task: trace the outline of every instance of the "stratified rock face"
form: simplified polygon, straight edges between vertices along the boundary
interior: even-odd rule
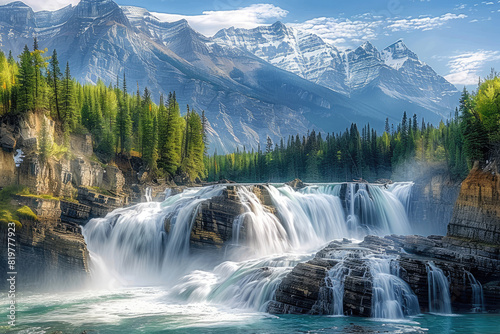
[[[475,242],[496,245],[500,245],[500,179],[496,162],[492,163],[483,170],[476,167],[472,170],[467,178],[462,184],[460,194],[455,206],[452,219],[448,227],[448,237],[462,239],[471,242]]]
[[[333,260],[325,260],[316,258],[305,263],[300,263],[283,279],[276,292],[276,300],[271,301],[268,307],[268,312],[275,314],[289,313],[292,314],[328,314],[323,307],[316,306],[324,289],[326,288],[325,279],[327,272],[335,263]]]
[[[394,274],[407,283],[418,300],[421,311],[429,311],[428,277],[427,272],[430,260],[441,269],[450,282],[450,301],[454,312],[469,312],[472,308],[472,287],[468,276],[470,272],[483,286],[485,307],[488,310],[499,311],[500,289],[499,283],[500,277],[500,247],[493,247],[476,243],[470,244],[457,242],[454,238],[411,236],[387,236],[383,238],[368,235],[361,244],[350,244],[347,240],[342,243],[335,241],[316,254],[314,259],[296,266],[283,280],[276,291],[275,299],[269,303],[268,309],[269,313],[316,314],[332,314],[334,299],[333,294],[329,294],[326,282],[328,271],[341,260],[345,271],[343,278],[343,315],[372,316],[373,283],[373,258],[385,259],[395,266]]]
[[[16,177],[15,168],[14,157],[13,153],[4,151],[0,149],[0,187],[8,186],[15,183],[15,175]]]
[[[228,186],[220,196],[215,197],[208,201],[202,203],[195,218],[193,227],[191,231],[190,243],[193,250],[221,250],[224,244],[232,239],[232,232],[233,222],[236,217],[245,211],[236,192],[236,187]]]
[[[38,291],[45,288],[56,287],[62,289],[80,286],[89,276],[89,255],[79,225],[44,220],[43,222],[26,220],[21,220],[22,228],[16,228],[16,245],[15,249],[16,255],[17,287],[18,291],[24,291],[31,289]],[[0,223],[0,245],[2,250],[7,250],[7,236],[8,232],[7,225]],[[0,268],[2,272],[1,288],[5,285],[6,281],[3,277],[9,270],[5,267],[7,263],[7,251],[2,251]]]

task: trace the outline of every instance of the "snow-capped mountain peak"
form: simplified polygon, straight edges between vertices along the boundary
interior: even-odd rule
[[[406,46],[404,42],[401,39],[387,47],[382,51],[382,59],[384,60],[385,64],[397,70],[399,70],[408,59],[415,61],[419,61],[418,56]]]

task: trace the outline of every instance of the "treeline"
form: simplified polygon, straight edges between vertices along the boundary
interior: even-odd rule
[[[244,149],[228,155],[219,155],[215,154],[207,159],[208,180],[229,179],[241,182],[280,182],[297,178],[311,182],[349,181],[360,178],[370,180],[392,177],[398,170],[416,168],[421,164],[430,165],[445,165],[450,175],[457,180],[465,178],[474,161],[484,162],[493,156],[500,157],[500,80],[494,72],[479,86],[477,92],[471,94],[464,88],[460,101],[460,105],[452,119],[442,122],[436,127],[413,115],[409,118],[405,111],[400,123],[395,126],[386,121],[385,131],[380,134],[368,125],[360,129],[354,124],[343,132],[335,134],[323,134],[312,131],[305,136],[293,136],[274,144],[268,137],[265,148],[258,147],[257,151]]]
[[[1,100],[0,113],[24,113],[30,111],[43,111],[59,125],[58,130],[64,134],[64,146],[69,147],[69,134],[92,133],[94,151],[103,163],[110,163],[119,155],[128,157],[132,155],[141,157],[149,170],[155,175],[167,177],[186,172],[191,179],[205,177],[204,155],[205,151],[204,114],[200,115],[187,106],[186,114],[182,117],[175,93],[169,93],[167,97],[161,96],[159,106],[152,102],[151,92],[146,87],[141,94],[138,84],[136,94],[129,94],[125,75],[113,85],[106,86],[101,80],[96,85],[88,84],[82,85],[72,78],[68,62],[62,72],[55,49],[50,57],[46,57],[47,50],[40,50],[36,38],[32,52],[26,45],[17,62],[10,52],[8,58],[0,51],[0,66]],[[47,131],[43,128],[39,136],[39,150],[42,159],[49,157],[52,144]]]

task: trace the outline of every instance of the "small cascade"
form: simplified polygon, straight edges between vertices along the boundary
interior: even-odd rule
[[[473,274],[467,271],[466,270],[466,274],[472,290],[472,306],[471,311],[475,313],[483,312],[485,310],[484,301],[484,297],[482,284],[478,281],[476,279],[473,275]]]
[[[420,313],[419,303],[417,298],[407,283],[399,277],[399,266],[396,258],[388,256],[381,257],[373,256],[368,256],[370,272],[373,278],[372,287],[373,291],[372,296],[372,317],[376,318],[395,319],[401,319],[410,316],[416,315]]]
[[[152,194],[152,188],[150,187],[146,187],[145,192],[145,196],[144,194],[146,202],[151,202],[153,201]]]
[[[245,208],[246,212],[240,215],[234,220],[233,227],[233,241],[236,245],[240,244],[241,229],[245,229],[245,245],[249,251],[259,255],[281,254],[291,249],[290,246],[287,233],[276,216],[269,211],[266,207],[262,205],[255,194],[247,187],[239,187],[237,191],[240,200]]]
[[[429,312],[433,313],[448,314],[452,313],[451,307],[449,282],[443,271],[439,268],[430,260],[427,265],[428,290],[429,302]]]
[[[340,316],[344,314],[343,310],[344,290],[344,282],[346,275],[348,275],[350,271],[345,265],[345,258],[355,256],[355,252],[349,251],[341,251],[331,254],[331,258],[340,260],[339,262],[329,270],[325,279],[325,284],[330,294],[329,299],[330,301],[329,314],[334,315]]]
[[[295,250],[300,249],[315,249],[320,245],[332,240],[344,237],[349,235],[345,222],[342,206],[339,198],[333,195],[296,192],[288,186],[277,188],[268,185],[267,189],[277,210],[277,213],[286,232],[290,243]]]
[[[267,304],[273,299],[276,288],[284,277],[300,262],[307,260],[311,256],[298,256],[289,255],[273,258],[267,258],[238,262],[227,261],[217,266],[211,272],[197,270],[186,276],[171,291],[171,295],[190,302],[197,302],[204,301],[229,306],[235,308],[256,310],[264,312],[267,308]]]
[[[347,270],[344,266],[343,260],[329,270],[325,278],[325,282],[326,286],[329,290],[332,298],[332,302],[331,315],[343,315],[344,284],[344,280],[346,275]]]

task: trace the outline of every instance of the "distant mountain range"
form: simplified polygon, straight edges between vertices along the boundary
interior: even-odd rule
[[[46,11],[36,12],[22,2],[14,2],[0,7],[0,48],[5,52],[20,53],[25,44],[33,45],[33,37],[37,36],[40,47],[57,50],[61,62],[70,61],[72,73],[78,80],[95,83],[100,78],[107,83],[114,83],[125,71],[129,84],[136,81],[141,88],[148,86],[157,100],[160,94],[175,90],[179,101],[199,111],[205,110],[209,123],[210,149],[220,153],[233,151],[237,147],[255,148],[269,136],[276,142],[281,138],[314,129],[329,132],[344,130],[352,122],[370,125],[381,131],[386,117],[392,122],[399,122],[403,112],[415,113],[429,121],[436,122],[449,116],[457,104],[459,91],[420,59],[400,40],[379,52],[369,41],[354,50],[340,51],[334,46],[324,42],[319,36],[288,27],[281,22],[248,30],[231,28],[221,30],[210,39],[192,29],[186,21],[162,22],[147,10],[136,7],[121,7],[111,0],[82,0],[79,4],[51,12]]]

